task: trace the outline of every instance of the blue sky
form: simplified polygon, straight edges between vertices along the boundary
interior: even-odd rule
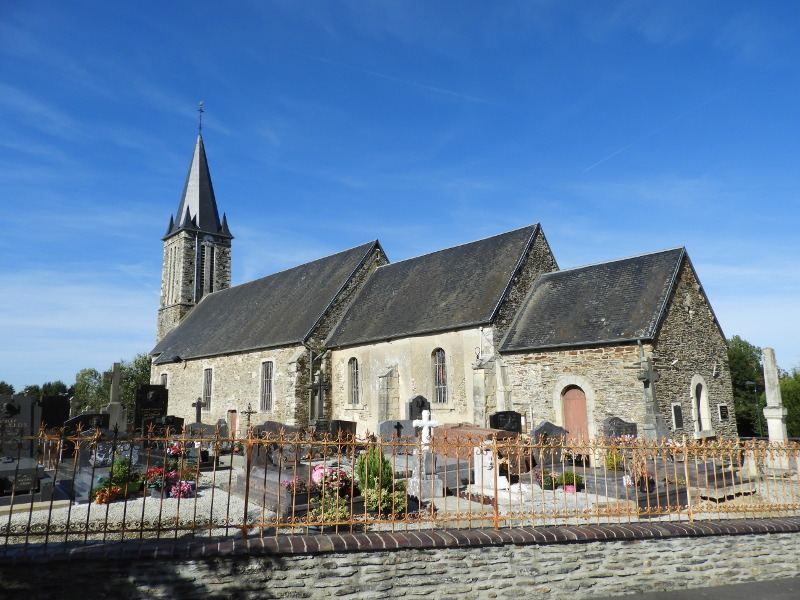
[[[174,2],[0,2],[0,252],[0,378],[17,387],[60,379],[70,384],[82,367],[101,368],[154,347],[164,232],[178,205],[197,130],[197,102],[204,100],[204,139],[219,208],[227,214],[233,240],[233,284],[239,283],[378,238],[393,261],[540,222],[562,269],[685,245],[726,334],[774,348],[782,368],[800,366],[798,148],[800,141],[800,6],[792,2],[618,1],[390,2],[386,1]]]

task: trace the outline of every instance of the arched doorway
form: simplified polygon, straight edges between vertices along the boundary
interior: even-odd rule
[[[561,395],[564,427],[568,432],[567,437],[567,441],[572,443],[588,439],[589,435],[586,396],[583,390],[577,386],[570,386],[565,388]]]

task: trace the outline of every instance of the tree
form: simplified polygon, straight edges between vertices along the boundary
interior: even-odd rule
[[[77,374],[74,389],[74,395],[79,413],[97,413],[103,405],[108,403],[110,384],[104,385],[102,374],[95,369],[89,368],[80,370]]]
[[[65,383],[59,380],[45,383],[41,386],[41,396],[57,396],[66,397],[71,396],[74,390],[67,387]]]
[[[111,377],[103,377],[103,373],[91,368],[81,370],[77,374],[74,389],[74,397],[78,402],[79,412],[99,412],[101,408],[110,402],[111,384]],[[119,400],[128,410],[128,414],[132,417],[136,390],[140,385],[149,384],[151,361],[150,356],[146,353],[140,353],[129,361],[121,360],[120,367],[122,378],[119,389]],[[113,368],[113,364],[106,370],[110,372]]]
[[[787,432],[789,437],[800,437],[800,371],[794,370],[792,374],[784,373],[779,382],[782,401],[784,406],[788,410],[787,419]]]
[[[4,381],[0,380],[0,394],[5,395],[12,395],[15,393],[14,386]]]
[[[133,357],[132,361],[122,361],[121,368],[126,375],[120,385],[120,400],[126,407],[131,418],[133,417],[133,413],[135,398],[135,392],[138,387],[142,385],[146,385],[150,383],[151,359],[150,355],[146,353],[140,353]]]
[[[761,394],[764,389],[763,371],[761,355],[761,348],[755,346],[735,335],[728,342],[728,354],[738,431],[740,436],[756,436],[759,430],[759,423],[763,423],[762,409],[763,405]]]

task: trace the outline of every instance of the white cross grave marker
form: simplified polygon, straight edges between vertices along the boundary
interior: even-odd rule
[[[417,419],[412,422],[413,427],[422,427],[422,445],[429,446],[431,442],[431,435],[432,429],[440,425],[438,422],[430,419],[430,410],[422,410],[422,419]]]

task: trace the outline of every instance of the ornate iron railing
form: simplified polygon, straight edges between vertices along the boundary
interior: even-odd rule
[[[429,445],[409,440],[346,439],[282,433],[257,437],[192,436],[169,431],[137,437],[91,432],[72,435],[44,431],[39,436],[0,443],[0,533],[2,546],[189,536],[253,536],[362,531],[535,526],[540,525],[776,517],[800,515],[800,454],[797,443],[783,445],[753,442],[650,442],[629,438],[571,443],[514,437],[506,439],[435,435]]]

